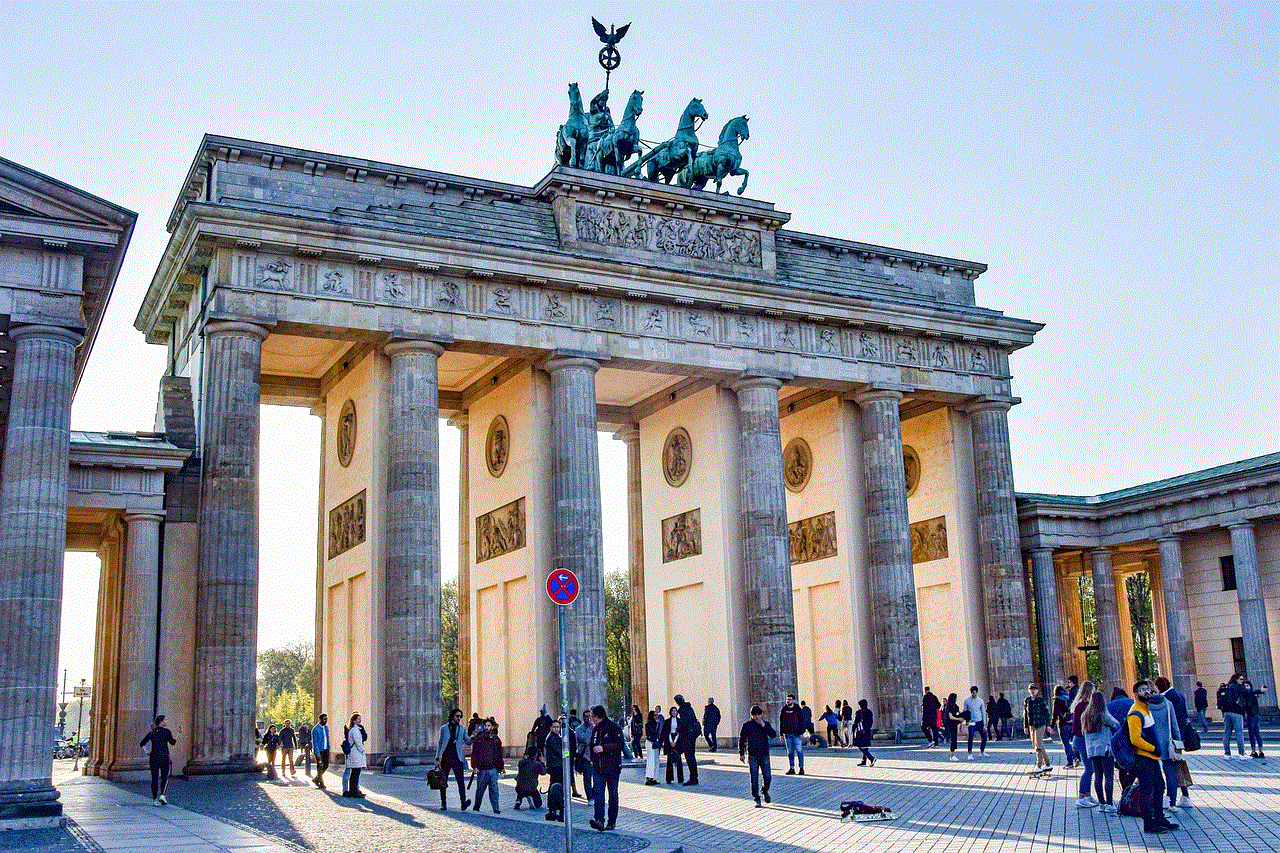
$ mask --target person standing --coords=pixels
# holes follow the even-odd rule
[[[281,753],[280,774],[284,778],[286,761],[288,764],[290,777],[296,777],[296,768],[294,762],[294,751],[297,747],[297,736],[292,724],[292,720],[286,719],[282,728],[279,733]]]
[[[1080,718],[1084,741],[1084,753],[1092,764],[1094,788],[1099,811],[1103,813],[1117,813],[1113,798],[1114,786],[1113,772],[1114,758],[1111,751],[1111,739],[1120,728],[1120,723],[1108,712],[1106,703],[1101,693],[1095,690],[1087,701],[1087,706]]]
[[[639,758],[643,756],[642,749],[642,745],[644,741],[645,729],[645,718],[639,706],[633,703],[632,712],[629,725],[632,744],[632,751],[635,757]]]
[[[704,708],[702,724],[704,736],[710,752],[716,752],[718,748],[716,734],[721,718],[721,711],[715,704],[714,697],[709,697]]]
[[[840,714],[841,728],[841,740],[844,746],[848,747],[853,745],[853,736],[854,714],[851,704],[846,700],[842,700],[842,706]]]
[[[929,742],[928,748],[934,748],[938,746],[940,735],[940,729],[938,720],[941,707],[941,703],[931,691],[930,687],[926,685],[922,703],[922,727],[925,737]]]
[[[814,729],[812,709],[808,707],[806,701],[800,700],[800,707],[805,736],[806,743],[812,742],[807,738],[814,734]]]
[[[550,821],[563,820],[562,810],[565,799],[564,772],[564,742],[562,738],[562,728],[560,719],[552,719],[544,745],[544,752],[549,779],[548,798],[548,812],[544,819]],[[556,785],[560,786],[558,800],[552,796]]]
[[[750,773],[752,797],[757,808],[762,807],[761,800],[762,794],[765,803],[771,802],[769,791],[771,780],[771,772],[769,750],[771,741],[778,736],[769,722],[763,719],[763,709],[757,705],[753,705],[750,711],[750,717],[741,727],[738,741],[740,762],[748,763]],[[763,776],[763,787],[759,784]]]
[[[312,736],[312,727],[304,721],[300,723],[298,731],[298,739],[299,749],[303,752],[304,764],[304,774],[307,778],[311,778],[312,756],[313,739]]]
[[[950,693],[942,710],[946,734],[949,742],[950,750],[950,761],[959,761],[955,754],[958,746],[958,728],[964,721],[961,710],[957,702],[957,693]]]
[[[1082,716],[1087,709],[1095,690],[1093,682],[1087,679],[1080,688],[1077,694],[1078,699],[1072,708],[1071,717],[1071,734],[1073,741],[1073,749],[1084,767],[1079,783],[1077,804],[1077,808],[1094,808],[1100,805],[1099,801],[1090,796],[1091,785],[1094,772],[1093,762],[1087,752],[1084,732],[1082,726]]]
[[[499,774],[504,769],[502,741],[498,735],[495,720],[491,717],[483,722],[482,729],[472,741],[471,764],[477,775],[475,803],[473,809],[479,811],[487,788],[494,815],[500,813],[497,784]]]
[[[805,735],[805,729],[802,715],[800,709],[795,703],[795,694],[788,694],[783,707],[780,712],[780,723],[779,728],[786,742],[788,756],[789,768],[786,775],[796,775],[796,762],[798,757],[799,767],[799,775],[804,775],[804,756],[803,743]]]
[[[649,712],[645,723],[644,734],[646,742],[646,772],[645,785],[658,785],[658,772],[662,747],[661,736],[663,719],[659,705]]]
[[[1171,811],[1177,811],[1179,789],[1176,762],[1182,759],[1181,736],[1177,728],[1177,716],[1173,703],[1160,690],[1160,683],[1158,680],[1153,686],[1152,694],[1146,702],[1153,721],[1165,790],[1169,798],[1169,807]],[[1186,793],[1187,789],[1182,787],[1182,794]],[[1169,681],[1161,679],[1167,686]]]
[[[583,777],[583,787],[582,796],[590,803],[594,792],[594,774],[589,755],[589,743],[594,725],[594,719],[589,711],[584,714],[584,718],[575,731],[577,759],[580,771]]]
[[[473,743],[462,723],[463,713],[455,707],[450,713],[449,722],[441,727],[435,758],[435,766],[443,771],[446,783],[440,790],[441,810],[447,810],[447,781],[450,770],[454,773],[459,795],[460,808],[464,810],[471,805],[471,801],[467,799],[464,778],[464,747]],[[559,759],[555,762],[559,768]]]
[[[1197,681],[1195,690],[1193,696],[1195,709],[1197,717],[1197,721],[1201,729],[1202,734],[1208,734],[1207,718],[1206,714],[1208,707],[1207,690],[1200,681]]]
[[[1072,675],[1067,677],[1067,683],[1066,688],[1068,693],[1067,698],[1068,708],[1073,707],[1076,703],[1080,688],[1080,683],[1077,675]]]
[[[969,698],[965,699],[964,710],[967,716],[968,729],[967,752],[969,761],[974,760],[973,748],[975,734],[980,735],[980,757],[984,757],[987,740],[986,724],[988,719],[986,703],[980,698],[978,686],[971,686]]]
[[[276,756],[280,745],[280,737],[274,724],[270,724],[262,739],[262,747],[267,756],[267,761],[268,779],[277,779],[275,765]]]
[[[148,751],[151,780],[151,792],[154,805],[160,806],[168,804],[166,793],[171,766],[170,746],[177,745],[171,731],[164,725],[167,715],[161,714],[156,717],[152,728],[142,739],[140,746]]]
[[[1057,685],[1054,691],[1052,725],[1062,739],[1066,762],[1063,769],[1074,767],[1078,761],[1072,742],[1071,728],[1070,692],[1063,685]]]
[[[1244,728],[1243,703],[1243,688],[1240,682],[1244,680],[1242,675],[1238,673],[1233,675],[1230,681],[1220,692],[1219,707],[1222,711],[1224,727],[1223,744],[1224,751],[1227,756],[1231,756],[1230,743],[1233,732],[1237,742],[1239,758],[1244,758],[1243,732]]]
[[[311,729],[312,746],[315,752],[317,772],[313,780],[318,788],[325,789],[324,774],[327,770],[330,763],[330,733],[327,714],[319,714],[317,725]]]
[[[828,742],[832,748],[840,746],[840,717],[828,704],[820,718],[826,725]],[[840,700],[837,700],[837,707],[841,706]]]
[[[866,699],[859,699],[859,706],[853,726],[852,734],[853,744],[857,746],[861,752],[863,757],[859,766],[874,766],[876,760],[869,750],[873,731],[874,716]],[[846,700],[846,709],[848,704]]]
[[[343,796],[358,798],[365,798],[365,794],[360,790],[359,781],[362,771],[367,765],[366,748],[365,744],[368,738],[367,730],[363,727],[361,714],[356,712],[351,715],[349,727],[346,732],[346,741],[348,745],[346,766],[351,770],[350,780],[345,787]]]
[[[1122,726],[1126,725],[1127,715],[1133,704],[1133,700],[1122,687],[1117,686],[1112,689],[1111,699],[1107,703],[1107,710]],[[1121,789],[1127,789],[1136,777],[1133,772],[1117,765],[1118,776]]]
[[[1154,692],[1153,685],[1145,680],[1134,684],[1135,700],[1126,718],[1126,730],[1136,753],[1135,767],[1142,796],[1143,818],[1143,831],[1152,834],[1162,833],[1179,827],[1163,816],[1162,804],[1164,789],[1155,724],[1149,709],[1148,703]]]
[[[673,706],[669,709],[667,717],[662,723],[660,732],[663,751],[666,756],[666,769],[665,780],[667,784],[671,784],[675,778],[683,785],[684,779],[683,761],[678,746],[679,739],[678,718],[678,708]]]
[[[590,712],[594,722],[589,747],[589,754],[593,769],[594,787],[594,816],[589,825],[598,831],[611,830],[615,828],[619,808],[618,791],[624,741],[624,736],[619,726],[609,719],[603,706],[595,705]],[[608,800],[606,817],[606,795]]]
[[[1259,759],[1265,759],[1260,731],[1260,720],[1258,696],[1266,692],[1267,688],[1264,684],[1260,689],[1255,689],[1250,681],[1245,680],[1241,682],[1241,706],[1245,728],[1249,738],[1252,758]]]
[[[996,735],[996,740],[1008,739],[1013,740],[1012,710],[1010,702],[1001,691],[996,701],[995,717],[997,730]]]
[[[1031,683],[1028,687],[1028,696],[1024,701],[1024,727],[1030,737],[1036,757],[1036,764],[1034,773],[1046,776],[1051,772],[1052,766],[1044,747],[1044,738],[1052,717],[1045,699],[1041,696],[1037,685]]]
[[[698,775],[696,755],[696,743],[701,730],[694,707],[680,695],[676,695],[675,700],[678,707],[678,725],[679,733],[678,746],[687,766],[687,778],[683,784],[687,786],[696,786],[698,782]]]

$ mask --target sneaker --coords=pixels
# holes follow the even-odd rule
[[[873,757],[869,759],[871,767],[874,767],[876,760],[877,759]]]
[[[1180,828],[1180,825],[1166,819],[1162,824],[1166,829],[1171,830],[1176,830]]]
[[[467,799],[462,802],[461,809],[465,810],[472,805],[472,800]]]
[[[1100,804],[1091,797],[1082,797],[1077,800],[1077,808],[1091,808],[1096,807]]]
[[[683,783],[684,786],[697,786],[698,782],[695,780],[690,780]],[[800,772],[803,773],[803,771]]]
[[[589,821],[589,825],[594,829],[600,832],[604,832],[604,825],[593,818]]]
[[[168,805],[167,797],[163,794],[161,794],[158,799],[162,805]]]
[[[152,803],[156,806],[161,806],[162,804],[159,798],[156,798]]]
[[[805,775],[805,771],[803,767],[801,767],[798,772],[798,775],[802,776]]]
[[[969,754],[968,752],[968,756],[967,760],[972,761],[976,760],[974,754],[970,752]]]
[[[794,766],[787,771],[785,775],[795,775],[795,771]]]
[[[1097,810],[1099,813],[1106,814],[1108,813],[1107,807],[1104,803],[1097,806]]]
[[[1144,827],[1143,832],[1147,834],[1160,834],[1168,832],[1170,830],[1162,825],[1157,825],[1151,828]]]
[[[760,799],[761,798],[755,798],[754,803],[755,801],[755,808],[762,808],[762,803]]]
[[[501,814],[500,809],[496,808],[492,810],[494,814]]]
[[[950,761],[954,762],[959,760],[953,752],[950,756],[949,761]]]
[[[1194,804],[1189,796],[1184,795],[1181,799],[1178,804],[1182,809],[1190,808],[1194,808]]]

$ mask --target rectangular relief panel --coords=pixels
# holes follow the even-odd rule
[[[362,490],[330,511],[328,523],[328,558],[332,559],[339,555],[364,542],[366,537],[366,490]]]
[[[792,565],[823,559],[837,555],[836,525],[834,511],[788,524],[791,561]]]
[[[910,524],[910,532],[913,564],[931,561],[948,557],[946,518],[942,516]]]
[[[525,498],[521,498],[476,518],[476,562],[480,563],[524,547],[526,543],[525,526],[526,522],[525,505]]]
[[[702,553],[702,544],[700,514],[700,508],[696,508],[662,520],[662,561],[666,563]]]

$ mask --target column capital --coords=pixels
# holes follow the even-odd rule
[[[735,393],[756,388],[768,388],[776,391],[780,389],[783,383],[783,379],[775,376],[753,375],[744,375],[727,383],[727,387]]]
[[[997,396],[976,398],[960,407],[962,411],[972,414],[987,411],[998,411],[1007,412],[1016,404],[1020,402],[1020,398]]]
[[[1255,522],[1250,519],[1239,519],[1224,525],[1228,530],[1243,529],[1253,530],[1255,526]]]
[[[872,387],[855,393],[851,396],[856,404],[862,407],[872,403],[887,401],[900,402],[904,395],[902,390],[886,388],[876,388]]]
[[[1174,532],[1164,531],[1158,536],[1156,538],[1157,543],[1170,542],[1180,543],[1181,539],[1181,534],[1173,533]]]
[[[603,363],[608,357],[597,354],[581,353],[566,351],[556,351],[540,361],[538,366],[547,373],[552,374],[567,369],[576,368],[590,370],[593,374],[599,370]]]
[[[1028,549],[1033,556],[1049,554],[1051,557],[1056,548],[1049,546],[1037,546]]]
[[[416,339],[393,339],[382,346],[385,356],[392,357],[406,353],[424,352],[439,358],[445,350],[444,345],[434,340]]]
[[[639,442],[639,431],[638,424],[631,424],[624,427],[613,434],[613,439],[622,441],[629,445],[633,445]]]
[[[83,338],[83,331],[60,326],[38,324],[14,326],[8,333],[12,341],[19,342],[28,338],[42,339],[68,342],[74,346],[79,345]]]
[[[1107,546],[1098,546],[1087,549],[1087,553],[1092,557],[1107,556],[1109,559],[1112,555],[1112,549]]]
[[[202,333],[203,337],[222,336],[237,336],[256,337],[260,342],[265,340],[271,333],[271,329],[266,326],[254,323],[240,321],[218,320],[211,320],[205,323]]]
[[[161,510],[134,510],[126,509],[123,515],[124,520],[129,523],[150,521],[158,523],[163,522],[166,516],[165,512]]]
[[[469,424],[469,415],[468,410],[461,410],[447,420],[448,425],[452,426],[460,430],[466,430]]]

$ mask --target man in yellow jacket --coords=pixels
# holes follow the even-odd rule
[[[1164,816],[1162,805],[1164,794],[1164,782],[1153,718],[1147,703],[1156,691],[1153,682],[1142,680],[1134,685],[1135,700],[1126,718],[1127,733],[1136,753],[1135,769],[1139,782],[1138,792],[1142,799],[1143,832],[1155,834],[1162,833],[1178,828],[1178,824],[1173,823]]]

